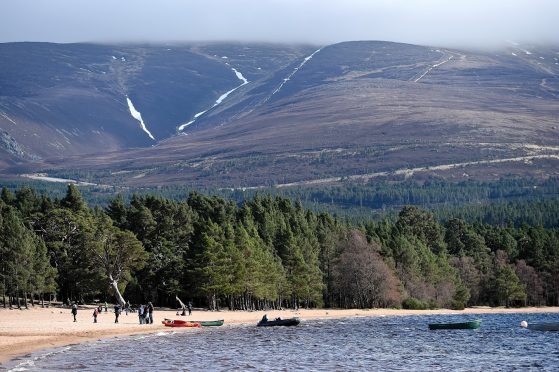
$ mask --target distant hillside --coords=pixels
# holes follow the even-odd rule
[[[248,62],[241,69],[248,79],[254,80],[266,77],[307,53],[306,47],[276,46],[256,46],[226,45],[215,49],[194,45],[143,45],[113,46],[85,44],[6,43],[0,45],[0,159],[5,162],[14,162],[107,152],[136,147],[148,147],[177,134],[178,127],[187,122],[202,108],[213,104],[219,95],[239,85],[239,79],[229,65],[227,55],[244,53]],[[140,113],[144,126],[140,122],[135,111]]]
[[[4,171],[12,174],[36,172],[112,185],[174,185],[234,188],[280,187],[333,184],[343,182],[365,183],[380,180],[438,177],[450,180],[493,179],[515,176],[543,178],[559,174],[559,48],[516,46],[490,53],[446,49],[385,42],[365,41],[321,46],[293,46],[220,44],[177,46],[125,46],[26,44],[0,44],[0,65],[10,65],[0,73],[0,124],[6,164],[13,164]],[[132,116],[126,101],[128,95],[156,140],[152,140]],[[13,76],[23,76],[21,87]],[[19,61],[31,61],[18,66]]]

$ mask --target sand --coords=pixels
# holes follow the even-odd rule
[[[296,316],[302,320],[353,317],[397,316],[414,315],[457,314],[526,313],[559,312],[559,307],[526,308],[514,309],[477,307],[458,311],[442,309],[438,310],[412,310],[378,309],[363,310],[357,309],[344,310],[318,309],[307,310],[259,311],[250,312],[240,311],[225,311],[213,312],[194,309],[192,315],[184,317],[176,316],[176,311],[156,309],[154,313],[154,324],[140,325],[137,314],[121,315],[118,324],[114,324],[114,314],[110,312],[99,314],[97,323],[93,323],[93,308],[79,308],[76,322],[74,322],[69,309],[63,308],[41,308],[37,307],[27,310],[18,310],[0,309],[0,364],[35,351],[104,338],[129,335],[171,331],[160,322],[165,318],[191,320],[212,320],[225,319],[225,326],[244,324],[255,325],[266,313],[270,319],[277,317],[287,318]],[[172,328],[172,331],[197,332],[197,328]]]

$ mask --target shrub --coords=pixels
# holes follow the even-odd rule
[[[428,308],[427,304],[424,302],[412,297],[407,297],[402,303],[402,308],[406,309],[415,310],[424,310]]]

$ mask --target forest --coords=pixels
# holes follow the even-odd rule
[[[518,227],[524,224],[551,228],[558,227],[559,215],[559,177],[549,177],[544,179],[528,178],[514,178],[485,181],[468,180],[457,182],[452,182],[439,179],[390,181],[375,180],[365,184],[347,183],[309,187],[267,188],[254,190],[248,189],[193,189],[182,185],[164,186],[153,188],[132,188],[112,186],[80,186],[81,193],[89,205],[106,207],[115,194],[121,194],[127,203],[133,195],[151,195],[179,201],[186,199],[193,190],[206,195],[216,195],[228,200],[233,200],[239,205],[261,194],[283,197],[302,204],[306,208],[319,213],[325,212],[337,218],[356,225],[364,223],[370,220],[380,221],[386,218],[396,222],[400,209],[408,204],[432,211],[437,220],[444,223],[453,218],[459,218],[471,223],[481,223],[506,226],[511,225]],[[36,192],[48,194],[52,198],[63,198],[66,192],[66,184],[35,181],[2,180],[2,185],[13,192],[23,187],[32,187]]]
[[[26,186],[13,191],[3,187],[0,197],[0,288],[3,307],[26,307],[53,301],[144,303],[151,300],[156,306],[177,307],[176,296],[212,310],[224,308],[238,310],[309,307],[358,308],[388,307],[403,308],[462,308],[473,305],[524,306],[559,305],[559,232],[557,228],[511,222],[505,214],[499,223],[470,222],[452,216],[442,222],[430,211],[411,205],[402,206],[393,219],[351,221],[305,208],[302,203],[282,196],[257,194],[241,202],[193,191],[179,200],[148,194],[113,197],[106,205],[89,207],[79,189],[70,183],[62,196],[56,198]]]

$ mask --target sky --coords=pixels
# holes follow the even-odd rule
[[[485,47],[503,44],[507,41],[526,43],[559,43],[559,0],[196,0],[0,0],[0,42],[39,41],[67,43],[72,42],[160,42],[195,41],[253,41],[326,44],[351,40],[382,40],[427,45]]]

